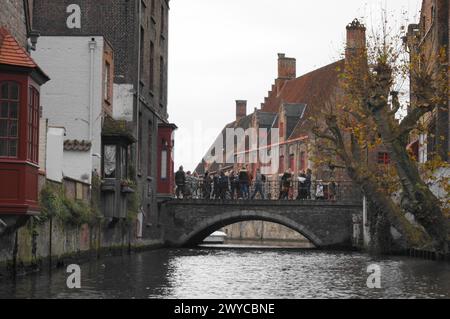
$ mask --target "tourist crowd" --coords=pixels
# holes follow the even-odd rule
[[[292,199],[301,200],[336,200],[337,188],[337,184],[333,181],[329,183],[325,183],[322,181],[312,181],[312,171],[310,170],[299,172],[296,176],[290,169],[281,175],[277,181],[269,181],[267,177],[258,169],[255,175],[250,174],[245,166],[241,170],[237,171],[213,173],[206,172],[203,176],[199,176],[196,172],[184,172],[183,166],[175,173],[176,195],[177,199],[219,199],[223,200],[250,199],[271,199],[288,200]]]

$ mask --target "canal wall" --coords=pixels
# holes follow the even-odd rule
[[[160,247],[163,245],[162,240],[141,239],[136,237],[136,226],[132,224],[119,223],[113,226],[109,224],[71,226],[58,221],[50,220],[44,223],[39,223],[34,219],[29,219],[24,226],[8,234],[3,234],[0,239],[0,279],[15,274],[24,274],[39,271],[48,267],[60,267],[72,263],[81,263],[85,261],[110,255],[123,254],[136,250],[141,250]]]
[[[300,234],[282,225],[261,221],[250,221],[234,224],[226,227],[222,230],[228,235],[228,239],[233,240],[242,240],[257,241],[259,240],[266,241],[309,242],[306,238]]]

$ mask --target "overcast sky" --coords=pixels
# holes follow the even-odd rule
[[[251,112],[262,103],[277,74],[277,52],[297,59],[297,76],[333,62],[340,58],[344,45],[346,25],[355,18],[362,18],[369,29],[380,25],[382,8],[386,8],[391,16],[395,16],[398,26],[405,24],[407,15],[410,23],[416,22],[422,0],[342,0],[317,0],[313,1],[297,0],[172,0],[171,5],[170,22],[169,75],[169,107],[170,121],[177,124],[175,162],[177,167],[184,164],[186,170],[193,170],[224,126],[235,120],[235,99],[248,100],[248,112]]]

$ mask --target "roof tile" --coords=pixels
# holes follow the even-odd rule
[[[9,32],[6,28],[2,27],[0,29],[0,64],[24,67],[31,68],[37,68],[38,66],[26,51],[21,47],[17,41]]]

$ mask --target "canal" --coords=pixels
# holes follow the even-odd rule
[[[64,269],[56,270],[51,273],[43,273],[17,279],[13,281],[0,281],[0,298],[193,298],[216,298],[220,299],[239,298],[289,298],[450,298],[450,264],[397,257],[376,259],[361,253],[327,252],[312,250],[288,249],[257,249],[225,247],[210,248],[204,247],[195,249],[163,249],[128,256],[110,257],[81,265],[81,274],[82,288],[78,290],[69,290],[66,285],[67,274]],[[381,289],[367,289],[367,267],[373,264],[379,265],[381,269]]]

